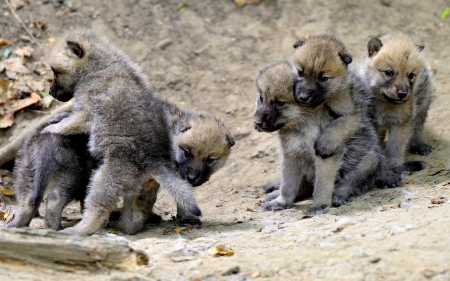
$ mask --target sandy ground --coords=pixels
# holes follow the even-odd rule
[[[165,220],[160,226],[149,226],[136,235],[128,236],[101,231],[97,235],[113,239],[127,239],[132,247],[147,251],[151,263],[135,273],[100,270],[96,273],[78,272],[64,272],[7,264],[0,261],[1,279],[10,281],[13,276],[36,280],[78,279],[91,280],[313,280],[318,279],[343,280],[450,280],[450,203],[432,204],[430,200],[441,197],[450,198],[449,153],[450,130],[446,130],[450,119],[447,78],[450,74],[449,53],[450,19],[440,19],[441,11],[448,5],[448,1],[398,1],[394,0],[374,1],[366,4],[361,1],[265,1],[261,4],[237,9],[231,1],[185,1],[188,5],[177,12],[180,1],[72,1],[72,9],[68,9],[66,1],[56,8],[54,1],[30,1],[17,13],[26,22],[45,21],[47,25],[44,31],[34,30],[42,44],[63,30],[81,27],[93,28],[106,35],[141,65],[160,94],[184,108],[197,108],[210,111],[225,119],[237,141],[227,165],[205,184],[195,189],[203,214],[203,229],[179,233],[165,231],[176,226],[171,218],[176,212],[174,204],[164,192],[155,207]],[[436,89],[426,125],[426,136],[434,150],[429,156],[408,158],[427,161],[427,169],[404,177],[405,184],[399,188],[387,190],[374,190],[362,196],[352,198],[351,204],[333,209],[326,215],[307,216],[306,208],[312,201],[304,201],[285,211],[261,213],[255,205],[264,194],[259,186],[279,176],[276,135],[256,132],[252,126],[256,92],[253,80],[260,68],[274,60],[289,56],[293,52],[292,45],[298,38],[323,32],[336,32],[347,45],[357,63],[369,39],[373,36],[394,31],[409,33],[417,43],[427,45],[424,51],[436,73]],[[13,41],[25,34],[3,4],[0,17],[0,37]],[[212,257],[206,251],[217,244],[229,247],[234,251],[234,256]],[[64,213],[68,220],[80,217],[76,205],[70,205]],[[36,60],[43,59],[44,50],[39,50],[33,55]],[[31,227],[43,227],[42,219],[35,219]],[[171,43],[161,49],[161,42],[170,39]],[[237,273],[226,273],[229,269],[238,266]],[[32,43],[18,40],[16,44],[22,46]]]

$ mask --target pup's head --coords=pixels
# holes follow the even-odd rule
[[[182,178],[186,179],[194,186],[198,186],[209,180],[211,175],[223,166],[230,153],[231,147],[236,143],[222,120],[211,114],[204,112],[196,112],[181,124],[177,133],[175,146],[176,160],[179,166],[179,172]]]
[[[341,40],[334,35],[328,34],[309,37],[309,39],[304,39],[300,40],[293,45],[296,50],[293,56],[294,62],[292,70],[294,77],[294,98],[298,104],[310,107],[316,107],[325,101],[329,95],[340,92],[341,87],[346,85],[345,80],[347,76],[347,65],[352,62],[352,57]]]
[[[78,31],[70,32],[60,37],[53,43],[47,56],[47,60],[54,74],[54,76],[49,93],[56,99],[64,102],[70,100],[73,96],[76,88],[81,79],[93,69],[101,67],[101,63],[97,56],[99,52],[95,50],[103,45],[98,43],[103,40],[93,30],[80,30]]]
[[[274,132],[284,127],[288,127],[299,122],[300,110],[294,99],[293,94],[294,81],[291,71],[291,64],[287,61],[278,61],[260,70],[259,74],[255,81],[258,94],[256,101],[256,111],[254,115],[254,126],[256,130],[266,132]]]
[[[373,92],[376,97],[384,99],[393,104],[401,104],[411,99],[411,94],[412,88],[417,76],[423,68],[424,65],[419,53],[425,47],[422,45],[415,45],[410,38],[402,34],[398,34],[392,35],[388,34],[380,38],[373,38],[368,43],[368,66],[370,73],[370,87],[377,90]]]

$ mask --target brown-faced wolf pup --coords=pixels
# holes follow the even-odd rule
[[[15,189],[18,208],[14,218],[6,227],[27,227],[37,212],[40,204],[43,199],[45,191],[51,189],[46,200],[46,210],[44,218],[44,227],[56,230],[62,229],[61,222],[61,217],[64,207],[72,200],[84,201],[87,187],[92,172],[98,165],[98,161],[91,157],[87,147],[89,135],[85,134],[68,135],[66,136],[47,133],[41,134],[42,130],[48,125],[57,123],[70,115],[70,112],[64,112],[54,116],[46,123],[39,127],[35,133],[25,143],[20,150],[16,158],[14,173],[15,177]]]
[[[368,119],[360,120],[356,131],[348,133],[348,137],[344,138],[342,131],[338,137],[342,137],[342,143],[334,152],[336,159],[327,163],[317,151],[317,142],[327,130],[332,130],[335,123],[341,116],[328,104],[324,102],[309,105],[297,102],[294,97],[294,89],[299,89],[295,84],[296,75],[293,75],[292,70],[295,65],[291,60],[276,62],[261,70],[256,82],[259,94],[257,100],[257,108],[254,118],[255,128],[259,131],[273,132],[278,130],[282,171],[281,181],[276,180],[271,186],[280,184],[280,191],[276,190],[262,199],[265,203],[261,206],[262,210],[278,210],[290,207],[294,201],[303,199],[313,195],[314,204],[308,208],[308,212],[315,213],[325,213],[331,205],[338,206],[348,203],[348,196],[362,193],[374,186],[381,169],[382,155],[379,148],[375,130]],[[332,104],[339,105],[338,109],[351,109],[362,114],[362,100],[358,103],[351,99],[347,101],[355,104],[346,106],[344,102]],[[314,92],[310,91],[311,99],[317,99]],[[345,60],[342,66],[335,62],[341,69],[346,67]],[[343,97],[352,97],[350,93],[344,93]],[[338,59],[342,60],[338,55],[334,54]],[[352,131],[355,129],[345,128]],[[324,186],[327,190],[323,191]]]
[[[432,151],[431,145],[426,142],[423,136],[424,124],[430,104],[434,81],[432,73],[421,53],[424,47],[423,45],[415,45],[409,37],[403,34],[388,34],[381,37],[374,38],[369,41],[367,46],[368,50],[359,66],[358,72],[365,85],[369,89],[371,97],[371,116],[379,132],[379,136],[382,141],[387,134],[387,142],[385,146],[385,153],[387,160],[387,169],[401,173],[406,149],[415,154],[426,155]],[[417,165],[414,170],[418,170],[422,168]]]
[[[133,201],[145,192],[144,184],[153,179],[171,194],[185,214],[200,216],[201,212],[196,202],[191,186],[179,176],[174,163],[174,154],[168,122],[164,112],[164,101],[150,88],[147,77],[138,66],[106,39],[100,36],[91,30],[82,30],[67,33],[54,42],[48,56],[48,63],[52,68],[55,76],[50,91],[53,96],[60,99],[73,95],[75,99],[73,113],[58,123],[50,125],[44,129],[43,133],[47,132],[66,135],[84,133],[89,134],[89,150],[95,158],[102,159],[102,163],[92,176],[85,204],[82,220],[75,226],[63,231],[90,236],[105,225],[112,211],[118,207],[120,197],[124,197],[124,202]],[[130,222],[130,229],[134,229],[133,224],[144,221],[148,215],[132,204],[132,218]]]
[[[191,185],[198,186],[209,180],[210,176],[223,166],[230,153],[232,147],[235,143],[224,123],[221,119],[208,112],[191,111],[181,110],[173,104],[167,103],[166,107],[166,111],[169,122],[169,126],[173,135],[173,150],[175,154],[175,163],[182,178],[188,180]],[[146,183],[145,191],[142,196],[147,196],[149,201],[146,201],[138,198],[132,199],[135,201],[124,202],[123,210],[115,215],[118,219],[110,221],[108,225],[122,229],[127,229],[126,225],[132,220],[133,208],[129,207],[136,204],[135,208],[152,209],[156,199],[156,193],[159,188],[159,184],[154,180]],[[177,218],[180,224],[185,225],[189,224],[195,227],[200,227],[202,224],[198,218],[189,213],[183,212],[184,209],[178,206],[177,211]],[[151,217],[151,222],[158,222],[162,219],[154,213]],[[143,226],[136,222],[133,227],[133,230]]]

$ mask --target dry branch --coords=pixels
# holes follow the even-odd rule
[[[25,229],[4,229],[0,231],[0,260],[4,262],[13,261],[20,261],[61,270],[87,270],[94,271],[103,268],[110,268],[128,271],[136,271],[139,269],[138,265],[144,265],[148,263],[148,256],[144,253],[130,248],[126,242],[94,237],[86,237],[58,232],[53,230],[24,228]]]

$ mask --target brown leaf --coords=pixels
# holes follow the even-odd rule
[[[24,64],[22,59],[18,57],[13,57],[3,60],[4,65],[5,63],[5,68],[7,71],[19,73],[24,74],[30,74],[31,72]]]
[[[30,96],[30,97],[16,101],[13,108],[14,112],[29,106],[33,104],[35,104],[41,100],[41,96],[34,92],[32,92]]]
[[[256,212],[252,209],[247,207],[246,210],[246,211],[251,212]]]
[[[406,184],[414,184],[414,179],[411,179],[407,181]]]
[[[240,8],[246,5],[247,1],[245,0],[234,0],[234,4],[235,2],[236,7]]]
[[[440,168],[445,166],[444,165],[443,163],[439,163],[436,168]]]
[[[9,45],[10,45],[10,42],[7,40],[3,38],[0,38],[0,46]]]
[[[215,257],[220,256],[230,256],[234,255],[234,251],[222,245],[218,245],[209,249],[208,252],[211,256]]]
[[[3,220],[4,220],[4,218],[6,214],[4,212],[0,211],[0,219]]]
[[[14,194],[14,192],[9,189],[5,187],[0,185],[0,192],[5,195],[8,196],[13,196]]]

